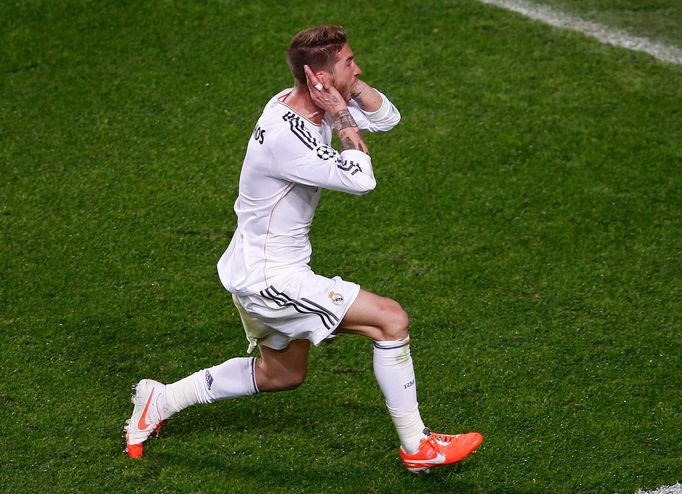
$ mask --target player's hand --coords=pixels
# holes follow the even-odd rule
[[[309,66],[305,65],[304,70],[306,75],[309,92],[314,103],[325,112],[329,114],[334,115],[340,111],[346,109],[347,105],[344,99],[335,87],[329,84],[323,84],[315,75]]]

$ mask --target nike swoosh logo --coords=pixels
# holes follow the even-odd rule
[[[438,453],[436,457],[432,459],[428,459],[415,461],[416,463],[423,464],[441,464],[445,462],[446,458],[445,454],[439,453]]]
[[[154,392],[154,388],[152,388],[152,392],[151,392],[144,409],[140,418],[137,425],[138,429],[142,430],[146,429],[150,425],[146,420],[148,411]]]

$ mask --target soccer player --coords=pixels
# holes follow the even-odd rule
[[[359,195],[372,191],[376,184],[370,155],[361,131],[390,131],[400,120],[400,113],[385,95],[359,79],[361,71],[348,44],[345,31],[339,26],[323,25],[297,33],[288,47],[288,64],[294,78],[294,86],[271,97],[257,123],[248,144],[239,182],[239,193],[234,207],[237,217],[237,228],[218,264],[219,277],[236,305],[249,343],[248,354],[257,346],[260,357],[237,357],[195,373],[170,385],[143,378],[135,387],[133,414],[125,429],[128,456],[142,457],[144,441],[168,418],[188,406],[261,393],[294,389],[306,378],[309,348],[342,333],[355,333],[373,340],[374,372],[400,440],[400,456],[406,468],[414,473],[461,460],[477,449],[484,439],[480,433],[452,435],[433,433],[424,424],[419,412],[408,330],[408,315],[396,301],[370,292],[339,277],[328,278],[315,273],[310,269],[311,246],[308,233],[323,188]],[[333,131],[338,136],[340,150],[331,148]]]

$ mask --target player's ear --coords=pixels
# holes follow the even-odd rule
[[[329,73],[323,70],[320,70],[315,73],[316,78],[325,86],[326,86],[331,82],[331,78]]]

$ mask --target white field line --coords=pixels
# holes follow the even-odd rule
[[[669,486],[660,487],[660,488],[653,491],[645,492],[647,491],[638,491],[634,494],[682,494],[682,484],[678,483],[677,484]]]
[[[644,52],[662,61],[677,64],[682,64],[682,49],[675,46],[665,44],[643,37],[635,36],[625,31],[612,28],[595,22],[587,21],[573,15],[567,14],[526,0],[478,0],[482,2],[516,12],[535,20],[557,27],[580,32],[603,43],[636,51]]]

